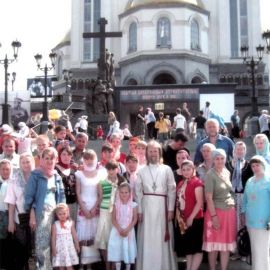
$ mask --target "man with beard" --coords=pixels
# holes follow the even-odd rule
[[[219,133],[219,124],[217,120],[211,118],[207,120],[205,125],[207,137],[204,139],[197,145],[194,159],[194,163],[197,165],[203,162],[203,158],[202,156],[201,149],[202,145],[206,143],[210,143],[216,146],[216,148],[220,148],[224,150],[226,154],[228,161],[233,155],[233,151],[234,145],[233,141],[229,138],[220,134]]]
[[[173,242],[172,221],[174,213],[174,209],[176,190],[174,178],[171,168],[167,165],[161,164],[162,152],[160,144],[155,141],[150,141],[147,146],[146,152],[146,156],[148,164],[139,170],[136,185],[136,196],[138,204],[138,218],[139,222],[138,231],[138,252],[136,270],[147,270],[151,269],[160,270],[176,270],[176,262],[173,249]]]

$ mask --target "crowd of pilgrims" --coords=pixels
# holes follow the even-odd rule
[[[255,154],[250,160],[246,160],[246,144],[240,140],[235,142],[219,133],[219,123],[214,119],[208,119],[206,123],[206,137],[197,144],[193,162],[189,151],[186,147],[188,137],[183,133],[179,133],[162,145],[158,141],[152,140],[146,142],[137,137],[129,138],[129,153],[121,152],[122,137],[117,132],[102,142],[101,153],[97,153],[92,149],[86,133],[80,131],[74,136],[60,125],[55,128],[54,140],[50,140],[47,135],[37,135],[30,128],[28,137],[21,137],[3,128],[0,139],[0,219],[0,269],[28,269],[29,258],[35,261],[37,269],[86,269],[90,266],[94,269],[103,269],[172,270],[177,269],[177,257],[186,257],[186,270],[198,270],[203,260],[203,251],[207,252],[209,269],[214,270],[218,267],[217,257],[219,253],[220,270],[228,269],[230,256],[241,257],[236,246],[236,233],[246,225],[251,242],[252,270],[269,270],[269,232],[266,227],[270,219],[269,141],[265,134],[257,134],[254,138]]]

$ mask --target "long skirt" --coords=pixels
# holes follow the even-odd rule
[[[228,251],[233,252],[236,247],[236,212],[234,207],[227,209],[215,209],[220,223],[220,229],[214,229],[213,227],[212,220],[210,214],[208,210],[206,211],[204,219],[204,227],[203,246],[203,250],[208,252],[215,251]]]
[[[203,235],[203,218],[199,218],[201,219],[194,219],[193,222],[192,226],[188,228],[184,234],[182,235],[179,233],[177,241],[175,238],[175,249],[179,257],[189,255],[193,255],[197,253],[202,253]],[[177,228],[178,230],[179,231],[179,228]]]
[[[250,238],[251,245],[252,261],[252,270],[270,270],[269,252],[270,236],[270,231],[269,231],[265,229],[258,229],[248,228],[248,230]]]
[[[35,236],[35,243],[36,253],[38,268],[40,270],[50,270],[54,268],[52,268],[51,255],[51,225],[52,227],[54,208],[46,205],[44,207],[41,219],[38,223]]]

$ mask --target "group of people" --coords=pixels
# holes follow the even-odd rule
[[[242,141],[234,142],[226,136],[220,134],[220,125],[216,119],[209,118],[205,124],[205,137],[197,143],[193,163],[190,152],[186,145],[188,138],[181,130],[177,130],[175,137],[163,145],[152,139],[147,142],[138,137],[131,137],[128,144],[129,148],[127,154],[121,151],[123,135],[118,132],[119,126],[112,112],[110,133],[105,142],[102,141],[101,153],[96,153],[92,148],[87,133],[79,130],[75,135],[62,125],[54,127],[54,139],[50,140],[47,135],[37,135],[22,122],[18,134],[5,124],[1,127],[0,146],[2,153],[0,157],[0,269],[27,269],[29,259],[33,254],[38,269],[87,269],[88,264],[94,269],[110,269],[165,270],[177,270],[177,257],[186,257],[186,269],[193,270],[200,269],[204,251],[208,253],[209,270],[217,270],[217,258],[220,253],[220,265],[222,270],[228,269],[230,255],[234,253],[240,257],[241,253],[236,247],[236,233],[246,225],[250,238],[253,270],[269,270],[269,249],[270,233],[267,229],[270,218],[270,188],[269,167],[270,162],[269,143],[266,134],[257,134],[254,139],[255,155],[247,162],[246,157],[246,144]]]

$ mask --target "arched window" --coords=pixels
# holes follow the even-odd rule
[[[63,78],[63,75],[62,72],[63,74],[62,69],[63,69],[62,65],[63,65],[62,61],[62,57],[60,57],[58,58],[57,69],[57,74],[59,78]]]
[[[71,84],[71,90],[77,90],[77,81],[74,79],[72,79]]]
[[[138,85],[137,81],[135,79],[131,78],[127,81],[127,85]]]
[[[196,76],[192,78],[191,83],[192,84],[201,84],[203,81],[201,77],[197,76]]]
[[[171,26],[169,18],[163,17],[159,19],[157,23],[157,47],[164,48],[170,48],[171,46]]]
[[[162,73],[158,75],[154,78],[153,83],[153,85],[168,84],[176,84],[176,80],[175,79],[171,74],[166,73]]]
[[[86,32],[97,32],[99,31],[99,27],[98,20],[100,19],[101,15],[101,0],[84,0],[84,4],[83,31]],[[99,38],[94,38],[92,39],[83,39],[83,60],[92,62],[97,60],[99,57]]]
[[[137,51],[137,24],[134,22],[130,24],[129,29],[129,41],[128,52],[130,53],[136,51]]]
[[[84,81],[81,79],[79,79],[78,84],[78,90],[83,90],[84,88]]]
[[[196,20],[192,20],[191,25],[191,49],[194,50],[201,50],[200,43],[199,39],[200,39],[199,25],[197,21]]]

